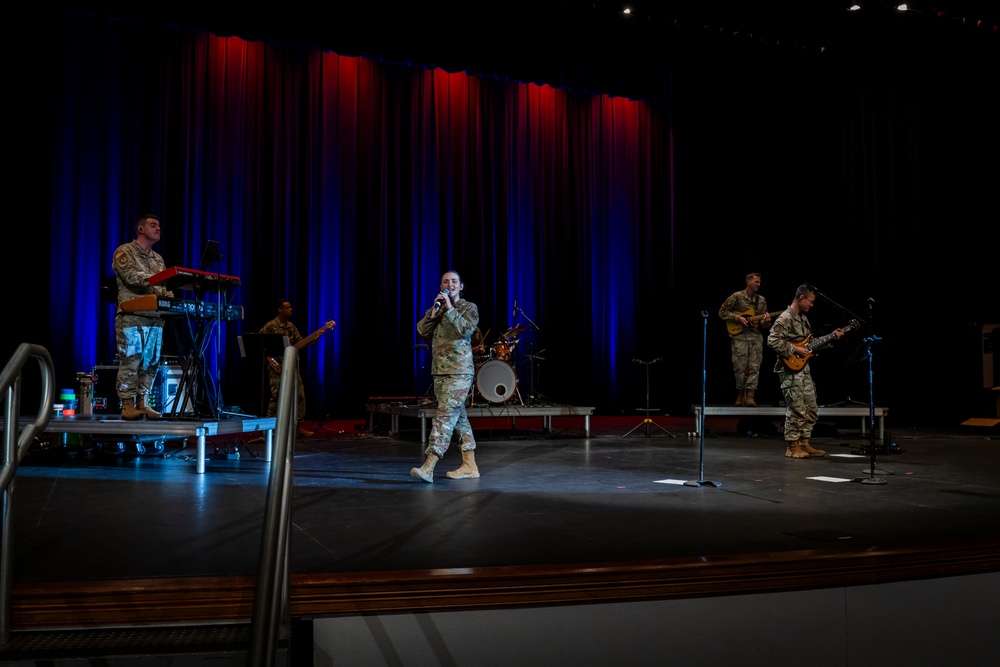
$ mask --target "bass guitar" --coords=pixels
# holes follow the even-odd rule
[[[317,340],[327,331],[334,328],[336,324],[335,320],[330,320],[321,327],[299,341],[292,346],[299,350],[313,343]],[[268,356],[267,361],[271,370],[280,374],[282,370],[282,362],[280,358]]]
[[[765,314],[755,315],[753,308],[739,314],[747,319],[748,324],[752,326],[765,318]],[[731,335],[737,335],[743,332],[746,327],[738,321],[726,321],[728,333]],[[784,311],[775,311],[777,312],[767,313],[773,318],[779,315]]]
[[[795,355],[783,358],[784,362],[788,368],[794,371],[799,371],[804,368],[809,359],[814,356],[816,350],[822,347],[832,340],[836,338],[836,332],[829,333],[831,334],[814,339],[811,333],[801,344],[807,349],[807,354],[802,357]],[[845,334],[855,328],[860,324],[856,319],[850,321],[847,325],[840,328]]]

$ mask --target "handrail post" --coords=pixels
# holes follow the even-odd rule
[[[52,415],[55,393],[54,369],[51,356],[46,348],[34,344],[22,343],[17,349],[0,376],[0,389],[5,395],[5,406],[2,467],[0,471],[0,562],[0,646],[6,646],[11,640],[11,600],[13,581],[12,558],[13,551],[12,530],[14,515],[14,485],[19,462],[28,452],[36,434],[44,431]],[[32,358],[38,359],[41,369],[41,403],[35,420],[19,433],[21,380],[25,364]]]
[[[290,611],[289,596],[289,555],[293,470],[293,455],[296,421],[298,371],[297,350],[289,345],[284,351],[277,403],[276,446],[270,474],[267,494],[251,627],[251,640],[248,661],[250,667],[273,666],[280,630],[288,628]]]

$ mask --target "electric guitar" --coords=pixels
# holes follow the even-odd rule
[[[794,354],[788,357],[782,358],[788,368],[794,371],[798,371],[803,368],[811,357],[815,354],[814,350],[820,348],[832,340],[836,338],[836,332],[814,339],[811,333],[801,344],[807,349],[807,353],[804,357],[800,357]],[[840,328],[845,334],[861,324],[855,319],[850,321],[847,325]]]
[[[292,346],[299,350],[313,343],[317,340],[328,330],[333,329],[336,325],[335,320],[330,320],[321,327],[307,336],[303,338]],[[282,362],[279,358],[268,356],[267,361],[271,370],[280,374],[282,370]]]
[[[738,321],[727,321],[727,330],[730,335],[736,335],[744,331],[746,327]],[[739,314],[746,318],[749,325],[752,325],[765,318],[765,314],[755,315],[753,309],[751,309]],[[776,317],[784,311],[775,311],[777,312],[767,313],[772,317]]]

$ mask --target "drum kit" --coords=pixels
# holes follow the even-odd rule
[[[520,400],[520,395],[517,386],[518,380],[514,365],[513,353],[519,342],[517,335],[526,329],[526,325],[519,325],[509,329],[500,335],[498,341],[487,347],[483,346],[483,351],[475,356],[475,376],[474,385],[476,394],[489,403],[496,404],[508,403],[516,397]]]

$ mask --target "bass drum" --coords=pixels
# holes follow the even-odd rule
[[[475,381],[475,389],[481,397],[490,403],[500,404],[508,402],[516,396],[517,382],[518,382],[515,370],[505,361],[494,359],[481,365],[477,371]]]

